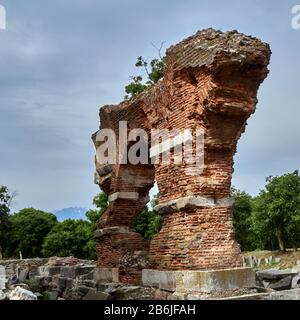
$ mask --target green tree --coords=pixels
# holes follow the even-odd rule
[[[134,230],[139,233],[145,238],[148,231],[150,221],[152,213],[151,209],[150,211],[147,205],[145,207],[139,215],[135,218],[133,226]]]
[[[149,221],[148,228],[145,234],[145,238],[147,239],[150,239],[159,232],[162,226],[163,222],[163,217],[160,215],[152,211],[150,216]]]
[[[95,248],[91,245],[91,241],[93,237],[91,230],[91,225],[89,222],[81,220],[75,220],[69,219],[55,225],[46,237],[43,244],[42,249],[44,256],[72,256],[83,259],[95,259]]]
[[[26,258],[37,257],[42,255],[42,246],[44,239],[52,228],[57,224],[57,219],[55,215],[51,213],[47,213],[42,211],[31,208],[26,208],[13,215],[11,219],[12,223],[11,245],[12,247],[11,254],[17,256],[19,252],[22,252],[22,256]]]
[[[256,249],[255,244],[254,234],[251,229],[252,201],[252,197],[247,192],[232,188],[232,196],[234,197],[235,201],[233,209],[233,223],[235,231],[236,238],[241,247],[242,251],[248,250],[252,250]]]
[[[165,57],[161,57],[161,52],[162,46],[158,49],[159,55],[159,59],[153,59],[149,62],[141,56],[138,57],[135,66],[142,69],[144,71],[144,75],[140,75],[131,77],[132,82],[125,87],[126,96],[125,97],[126,101],[134,98],[144,91],[146,89],[152,86],[156,83],[163,78],[165,70]],[[145,75],[146,77],[145,82],[143,76]]]
[[[7,187],[3,186],[0,186],[0,222],[2,222],[2,219],[3,217],[8,215],[10,211],[10,207],[9,209],[11,199],[12,197],[9,192]]]
[[[90,223],[90,238],[87,245],[89,249],[89,258],[94,259],[96,259],[96,244],[94,236],[94,233],[97,228],[98,223],[100,219],[100,218],[107,209],[108,207],[108,197],[106,193],[102,192],[101,191],[93,200],[93,204],[96,208],[97,209],[92,209],[88,211],[87,210],[86,216]]]
[[[88,220],[92,223],[94,229],[96,229],[97,224],[99,220],[103,213],[107,210],[108,206],[108,198],[106,194],[107,193],[101,192],[93,199],[93,203],[96,208],[97,209],[90,210],[86,212],[86,216]]]
[[[253,210],[251,218],[251,229],[254,235],[255,242],[256,248],[254,249],[269,250],[274,250],[278,248],[277,244],[277,240],[274,231],[274,229],[270,227],[270,225],[266,219],[268,219],[268,208],[266,205],[268,201],[268,195],[263,189],[257,197],[253,198],[252,205],[252,210]]]
[[[156,234],[160,231],[163,221],[163,220],[162,216],[158,214],[154,211],[154,207],[157,205],[158,201],[158,195],[157,195],[155,196],[154,196],[150,203],[150,209],[147,205],[145,207],[141,213],[137,216],[134,222],[133,226],[136,232],[140,233],[145,239],[150,239]]]
[[[142,83],[143,79],[142,76],[133,76],[135,77],[131,77],[132,82],[125,87],[125,93],[126,91],[125,99],[128,100],[129,100],[137,96],[144,91],[147,87],[148,86]]]
[[[12,226],[10,216],[10,208],[9,208],[12,197],[12,196],[9,192],[7,187],[3,186],[0,186],[0,259],[4,254],[6,257],[9,244],[10,238],[9,236],[11,231]]]
[[[267,183],[265,188],[255,200],[254,205],[253,226],[257,233],[272,240],[275,236],[278,242],[278,246],[281,251],[285,251],[287,243],[294,247],[298,246],[300,242],[300,179],[298,171],[295,172],[286,174],[282,176],[268,177],[266,180]]]

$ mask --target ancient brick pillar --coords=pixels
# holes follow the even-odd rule
[[[167,59],[167,69],[165,77],[165,85],[169,93],[169,100],[166,104],[163,100],[159,107],[166,116],[160,123],[160,127],[182,129],[204,129],[204,171],[195,176],[189,174],[194,170],[195,164],[171,165],[156,165],[156,178],[160,192],[158,211],[164,215],[164,222],[161,232],[151,241],[150,258],[153,268],[173,270],[184,269],[200,270],[238,267],[242,265],[240,250],[235,240],[232,222],[232,210],[233,200],[230,196],[231,181],[233,170],[233,160],[238,140],[245,129],[247,119],[254,112],[257,101],[257,89],[268,73],[267,67],[270,57],[270,47],[257,39],[234,32],[223,33],[210,29],[198,33],[168,50]]]
[[[164,223],[160,232],[152,240],[150,246],[150,266],[162,270],[177,270],[182,269],[197,270],[218,269],[242,266],[240,250],[235,240],[232,222],[232,210],[233,200],[230,196],[230,191],[233,168],[233,160],[238,140],[245,129],[247,119],[255,111],[257,93],[259,86],[268,74],[268,66],[271,52],[268,45],[255,38],[246,36],[235,31],[224,33],[210,29],[206,29],[170,48],[167,52],[167,62],[165,76],[160,82],[132,101],[122,103],[117,106],[108,106],[101,109],[101,128],[111,128],[118,133],[118,122],[127,120],[130,128],[144,128],[150,136],[150,129],[163,130],[177,130],[178,134],[172,135],[168,138],[173,140],[173,146],[170,150],[171,162],[167,164],[160,162],[153,165],[118,164],[109,166],[97,165],[98,184],[110,197],[109,208],[99,223],[97,249],[100,266],[119,266],[122,258],[128,250],[145,248],[146,244],[138,235],[132,232],[131,225],[133,218],[145,206],[148,192],[154,182],[154,167],[160,195],[157,209],[164,217]],[[176,139],[186,128],[192,132],[200,131],[204,133],[204,153],[198,155],[193,148],[193,155],[204,158],[204,164],[201,168],[185,159],[179,164],[174,162],[174,147]],[[150,146],[150,154],[158,154],[164,149],[163,142]]]
[[[132,128],[145,128],[146,119],[140,109],[123,104],[114,107],[110,106],[101,108],[100,112],[101,124],[101,129],[112,129],[116,136],[116,145],[117,151],[115,164],[108,164],[96,162],[96,182],[108,196],[109,206],[107,210],[100,219],[96,233],[96,243],[98,259],[98,266],[109,268],[119,268],[119,277],[121,282],[128,283],[139,283],[141,280],[141,269],[147,265],[141,265],[137,266],[137,260],[142,259],[148,260],[149,241],[144,240],[140,234],[133,231],[133,223],[135,218],[144,208],[149,201],[148,191],[154,186],[154,169],[153,165],[142,164],[134,165],[129,163],[125,164],[119,162],[119,136],[127,134],[123,132],[119,133],[119,121],[128,121],[128,131]],[[106,141],[101,142],[97,141],[97,132],[92,138],[97,148]]]

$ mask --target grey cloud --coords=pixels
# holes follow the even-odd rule
[[[108,103],[116,103],[123,99],[125,85],[130,75],[135,73],[134,64],[138,54],[149,58],[157,54],[151,44],[166,41],[166,47],[177,42],[203,28],[212,26],[223,30],[236,29],[259,37],[271,44],[273,52],[270,75],[261,88],[257,112],[250,121],[245,134],[239,143],[234,180],[236,186],[255,194],[263,187],[265,175],[285,173],[299,167],[299,84],[300,64],[298,60],[300,49],[300,31],[294,31],[290,26],[292,1],[276,2],[269,0],[262,2],[257,0],[237,1],[232,0],[224,1],[143,1],[133,0],[119,1],[79,0],[51,1],[29,0],[25,1],[9,0],[0,0],[7,10],[7,30],[0,34],[0,182],[19,192],[15,209],[31,205],[46,210],[75,206],[89,207],[93,197],[98,190],[93,184],[93,164],[94,150],[89,136],[98,128],[98,107]]]

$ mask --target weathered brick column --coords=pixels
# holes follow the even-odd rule
[[[158,184],[160,196],[157,209],[164,217],[164,223],[160,232],[152,239],[150,247],[150,263],[152,268],[162,270],[207,270],[240,267],[242,263],[240,249],[235,240],[232,222],[232,210],[233,200],[230,196],[230,191],[233,168],[233,157],[236,151],[237,143],[246,126],[246,121],[255,110],[259,86],[268,74],[268,66],[271,52],[268,45],[255,38],[243,35],[235,31],[224,33],[210,29],[206,29],[170,48],[167,52],[167,62],[165,76],[159,83],[132,101],[104,108],[101,115],[101,128],[107,126],[115,129],[117,121],[127,119],[131,128],[160,129],[177,130],[181,131],[188,129],[195,133],[200,128],[204,133],[204,166],[202,170],[185,161],[181,164],[165,164],[161,163],[155,164],[155,177]],[[149,176],[147,187],[135,182],[128,188],[123,186],[121,180],[112,177],[121,177],[126,170],[126,166],[113,166],[108,189],[105,176],[98,184],[111,195],[117,192],[139,192],[139,197],[134,200],[122,199],[112,205],[102,221],[107,226],[124,226],[124,219],[129,221],[145,203],[140,199],[145,197],[151,185],[153,166],[131,166],[132,174],[139,178]],[[98,243],[98,253],[103,251],[105,246],[101,239]],[[116,265],[116,260],[108,257],[108,264]],[[115,238],[110,237],[111,247]],[[157,145],[150,150],[159,150]]]
[[[155,124],[155,128],[204,130],[204,170],[195,176],[189,174],[195,170],[195,164],[170,165],[156,165],[156,178],[160,192],[158,211],[164,215],[164,222],[161,232],[151,240],[150,259],[153,268],[172,270],[188,269],[195,270],[237,267],[242,265],[240,250],[235,240],[232,222],[232,209],[233,201],[230,197],[230,191],[233,168],[233,160],[238,140],[245,129],[247,119],[255,110],[258,88],[267,75],[270,56],[269,46],[257,39],[234,32],[223,33],[210,29],[202,31],[171,48],[167,51],[167,69],[162,87],[165,91],[160,90],[153,104],[150,94],[146,100],[152,108],[157,108],[164,114],[159,123]]]
[[[136,266],[136,261],[130,262],[133,258],[136,252],[143,256],[149,252],[149,242],[142,238],[142,236],[133,230],[133,223],[135,218],[144,208],[149,201],[148,191],[154,186],[154,169],[153,165],[142,165],[120,164],[119,159],[119,152],[116,153],[116,164],[100,164],[96,159],[96,172],[95,181],[108,196],[109,205],[107,210],[100,219],[96,233],[96,244],[98,259],[98,266],[104,268],[118,268],[119,276],[119,281],[126,283],[140,283],[142,275],[142,268],[147,266]],[[101,124],[101,129],[112,129],[116,136],[116,146],[119,151],[119,136],[124,134],[119,132],[119,121],[129,121],[128,129],[133,128],[145,127],[145,119],[142,111],[126,104],[122,104],[119,106],[109,106],[101,108],[100,112]],[[93,136],[93,140],[97,148],[105,142],[97,142],[97,132]],[[131,264],[135,265],[133,268]]]

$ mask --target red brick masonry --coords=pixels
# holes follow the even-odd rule
[[[257,102],[257,90],[267,75],[271,52],[269,46],[258,39],[234,31],[225,33],[211,29],[207,29],[199,32],[167,50],[166,71],[163,80],[130,102],[126,101],[114,106],[105,106],[100,109],[101,129],[112,128],[118,136],[119,121],[128,121],[129,130],[135,128],[143,128],[150,134],[150,129],[203,129],[205,134],[204,151],[204,171],[197,176],[189,175],[187,169],[193,170],[194,164],[125,165],[120,164],[105,166],[96,162],[96,181],[110,197],[111,201],[108,209],[100,221],[97,242],[98,262],[100,266],[118,267],[122,266],[122,256],[130,251],[147,250],[149,244],[132,232],[132,223],[134,218],[148,201],[148,193],[156,178],[160,194],[158,210],[164,215],[164,223],[161,232],[153,238],[150,244],[150,267],[163,270],[177,270],[181,269],[202,270],[238,267],[242,265],[240,250],[235,240],[232,222],[232,201],[230,197],[230,189],[233,170],[233,157],[236,151],[237,142],[245,129],[247,119],[254,113]],[[128,227],[121,232],[118,228],[112,233],[102,231],[110,227]],[[93,138],[96,148],[100,146],[94,133]]]

